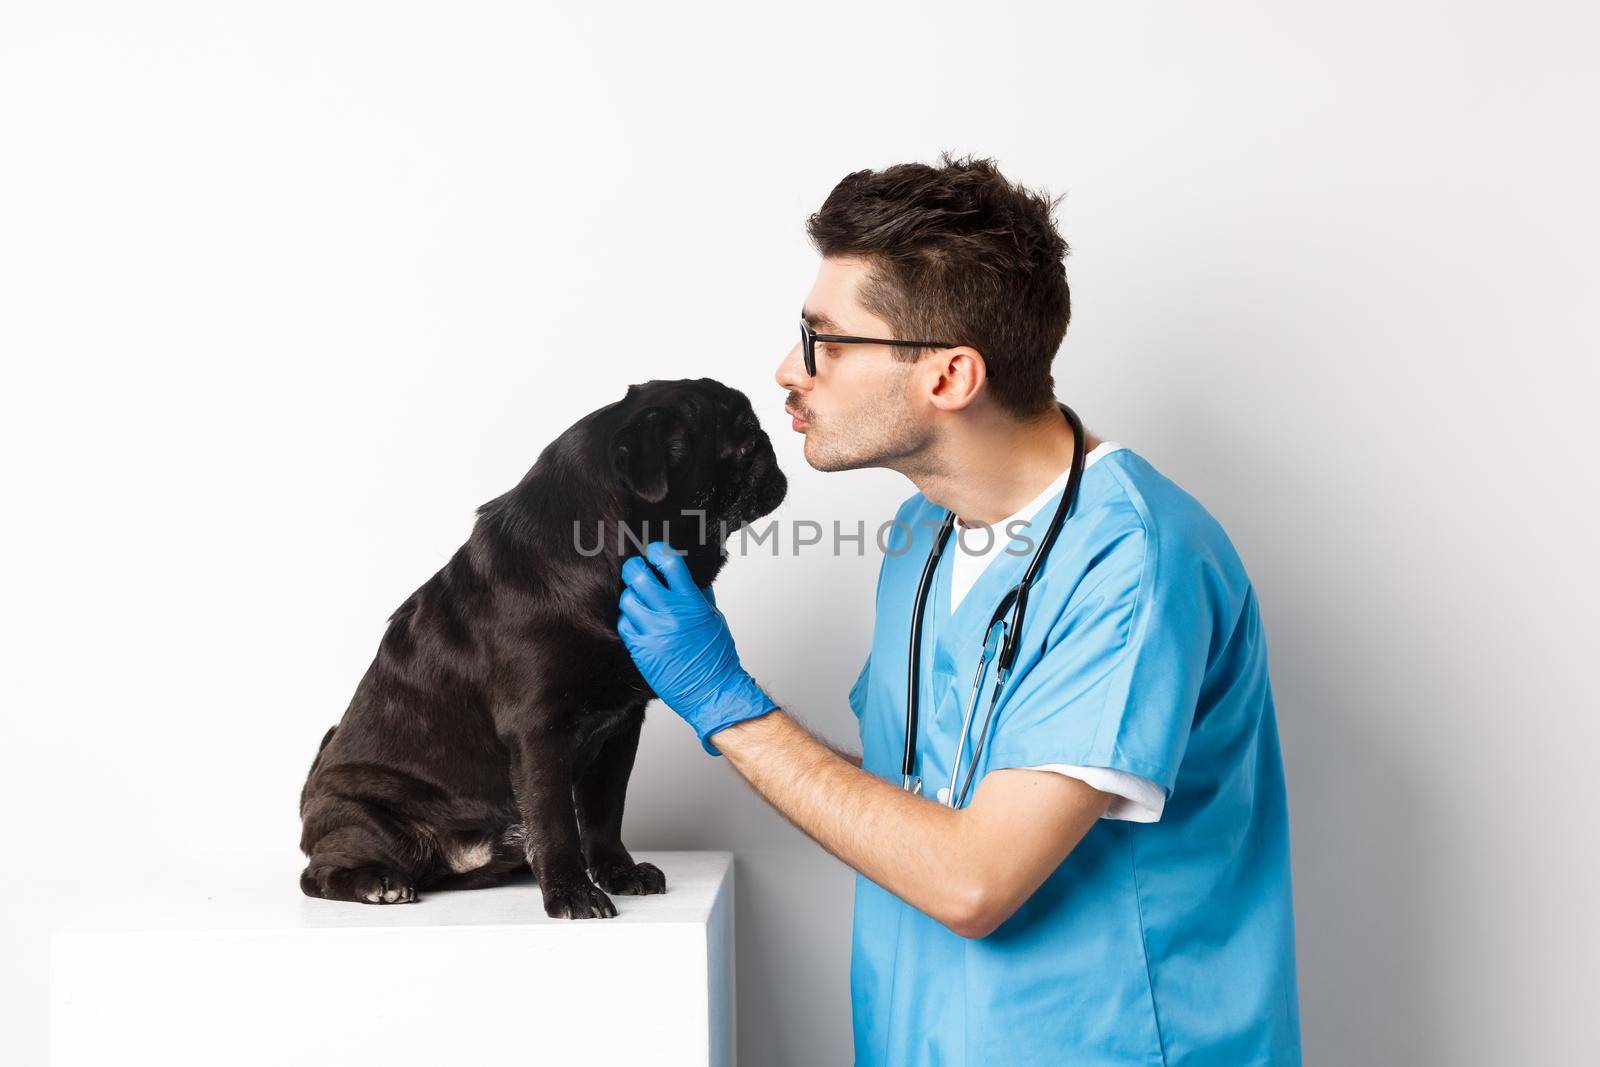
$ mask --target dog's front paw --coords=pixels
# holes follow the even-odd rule
[[[596,884],[608,892],[623,895],[646,895],[666,892],[666,882],[664,874],[659,868],[648,862],[635,863],[621,860],[601,860],[590,872]]]
[[[598,888],[586,881],[581,883],[565,883],[542,888],[545,911],[549,917],[575,919],[616,917],[617,913],[614,903]]]

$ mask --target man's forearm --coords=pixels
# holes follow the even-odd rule
[[[780,709],[717,731],[711,740],[738,772],[783,815],[840,860],[935,919],[960,932],[981,907],[981,890],[962,861],[960,813],[876,777],[816,738]]]
[[[821,738],[814,738],[840,758],[858,769],[862,766],[863,758],[861,754],[849,752]]]

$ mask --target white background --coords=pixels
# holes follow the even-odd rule
[[[753,5],[606,4],[555,13],[527,5],[263,4],[7,4],[0,16],[0,442],[5,484],[1,792],[7,830],[0,916],[0,1061],[43,1060],[47,931],[84,897],[219,877],[236,860],[281,857],[283,892],[297,892],[297,794],[320,736],[340,715],[393,609],[465,539],[475,507],[512,485],[562,427],[647,377],[716,376],[753,396],[794,485],[777,518],[882,522],[912,488],[886,471],[823,476],[805,467],[772,378],[817,265],[801,224],[847,171],[967,150],[993,157],[1014,180],[1059,193],[1075,310],[1056,381],[1094,430],[1142,453],[1206,504],[1232,534],[1262,595],[1291,794],[1301,999],[1309,1064],[1559,1064],[1592,1054],[1595,924],[1596,373],[1595,18],[1579,4],[816,4],[767,13]],[[651,711],[630,796],[627,841],[636,848],[729,848],[738,854],[740,1044],[746,1063],[805,1066],[848,1061],[851,873],[791,828],[659,705]],[[735,558],[718,590],[751,671],[813,728],[854,747],[846,690],[866,653],[877,558]]]

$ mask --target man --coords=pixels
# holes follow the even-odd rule
[[[980,755],[971,792],[963,796],[952,763],[991,613],[1021,578],[1068,483],[1074,435],[1055,399],[1050,366],[1068,325],[1071,304],[1050,202],[1009,183],[989,162],[944,158],[935,166],[908,164],[846,176],[807,225],[823,259],[803,315],[816,334],[876,340],[801,340],[776,371],[810,464],[823,472],[880,465],[902,472],[920,490],[900,506],[878,578],[873,648],[849,696],[861,728],[863,758],[844,757],[788,716],[742,669],[724,618],[660,542],[646,550],[665,583],[636,557],[625,565],[619,632],[652,688],[793,823],[858,872],[851,974],[857,1064],[1283,1065],[1300,1063],[1285,791],[1260,612],[1250,581],[1222,528],[1191,498],[1132,451],[1086,434],[1084,470],[1071,514],[1032,581],[1015,660],[986,736],[981,698],[962,756]],[[916,587],[946,510],[958,517],[924,607],[915,775],[939,791],[931,796],[901,787],[910,630]]]

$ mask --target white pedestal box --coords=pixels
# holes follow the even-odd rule
[[[52,940],[51,1009],[52,1063],[59,1067],[304,1065],[308,1067],[416,1063],[731,1065],[734,1058],[733,856],[725,852],[636,852],[665,871],[668,892],[649,896],[612,895],[619,914],[611,919],[549,919],[532,878],[502,888],[425,893],[413,904],[370,905],[309,899],[298,889],[299,866],[185,889],[178,871],[171,891],[142,899],[124,886],[106,886],[119,896],[56,933]]]

